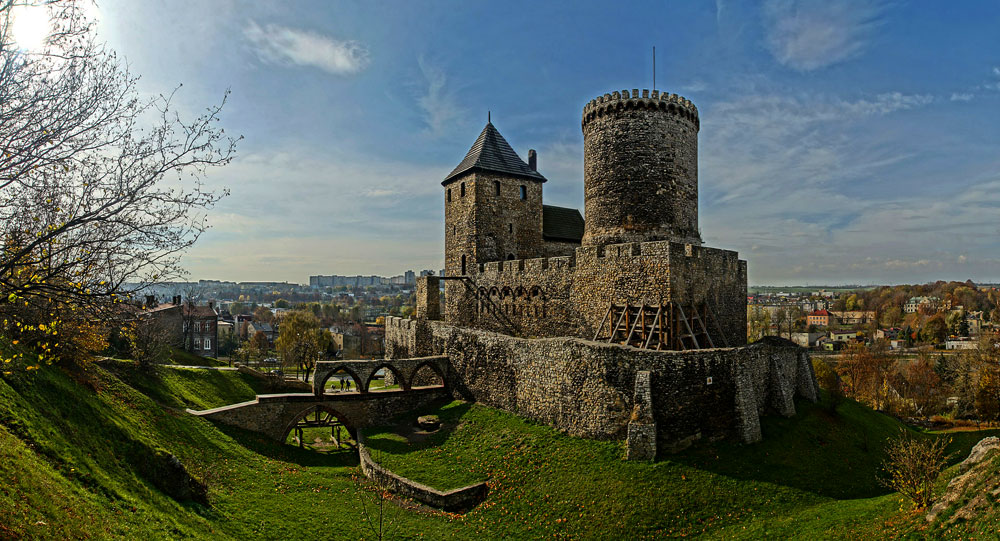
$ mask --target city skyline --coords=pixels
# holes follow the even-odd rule
[[[193,279],[300,281],[316,273],[392,275],[399,268],[442,268],[442,179],[462,158],[491,112],[494,123],[522,157],[535,147],[548,203],[583,209],[582,140],[578,124],[583,104],[606,91],[652,87],[651,46],[657,46],[657,89],[683,94],[698,106],[703,121],[699,140],[700,218],[705,244],[736,250],[748,261],[750,284],[829,283],[907,283],[946,280],[1000,281],[1000,176],[994,147],[999,135],[1000,65],[992,33],[1000,19],[1000,10],[985,2],[927,8],[903,3],[857,1],[833,4],[771,0],[759,6],[735,2],[637,5],[625,13],[603,3],[574,4],[572,10],[553,5],[471,3],[455,6],[301,4],[295,11],[218,1],[209,8],[193,2],[169,12],[150,2],[106,1],[99,6],[100,33],[140,76],[143,92],[167,93],[183,82],[174,100],[182,113],[195,113],[233,90],[222,117],[228,131],[246,136],[234,163],[205,177],[208,187],[232,191],[207,215],[211,228],[183,260]],[[431,19],[443,30],[428,36],[418,31]],[[481,49],[459,46],[481,41]]]

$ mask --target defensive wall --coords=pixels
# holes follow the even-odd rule
[[[656,305],[672,302],[687,305],[707,303],[715,313],[730,347],[745,344],[746,312],[746,263],[733,251],[667,241],[651,241],[576,248],[574,256],[488,262],[471,271],[469,276],[475,291],[456,283],[453,292],[469,299],[455,321],[461,325],[527,336],[542,337],[573,336],[592,339],[611,304]],[[439,309],[426,304],[435,301],[418,295],[418,313],[439,313]],[[502,317],[492,314],[495,309]]]
[[[496,407],[551,426],[574,436],[602,439],[628,439],[630,458],[652,458],[660,451],[676,451],[699,439],[733,438],[747,443],[761,440],[760,416],[770,411],[787,416],[795,414],[795,396],[815,401],[819,394],[807,352],[785,340],[773,339],[742,347],[676,351],[653,351],[568,337],[528,339],[487,331],[460,327],[437,321],[388,318],[386,325],[387,358],[434,354],[447,356],[447,386],[453,397]]]

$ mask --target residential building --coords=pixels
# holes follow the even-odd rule
[[[967,337],[954,337],[946,340],[945,344],[946,350],[961,350],[976,349],[978,345],[977,341]]]
[[[836,342],[840,342],[844,343],[853,342],[857,341],[858,333],[855,331],[831,331],[829,334],[830,339]]]
[[[849,325],[866,324],[874,321],[876,315],[874,311],[831,311],[830,313],[841,325]]]
[[[817,310],[812,312],[807,315],[807,325],[815,325],[821,327],[829,326],[831,322],[831,313],[825,309],[823,310]]]
[[[904,305],[904,313],[915,313],[922,308],[929,310],[936,310],[940,300],[936,297],[920,296],[922,297],[911,297]]]

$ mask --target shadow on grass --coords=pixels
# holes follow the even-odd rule
[[[661,458],[738,479],[761,481],[795,488],[822,496],[840,499],[870,498],[892,492],[879,482],[884,476],[885,447],[889,441],[902,433],[915,434],[919,433],[895,419],[849,399],[832,402],[825,394],[818,404],[799,399],[796,403],[796,415],[790,418],[768,415],[761,419],[763,441],[745,446],[734,442],[703,443],[676,455],[668,455]],[[985,432],[954,438],[948,449],[953,463],[962,460],[979,439],[993,434]]]
[[[468,412],[472,405],[468,403],[455,403],[449,398],[433,402],[422,408],[395,417],[390,423],[362,430],[367,438],[366,445],[374,451],[397,455],[404,454],[417,450],[440,446],[448,440],[460,424],[463,416]],[[418,417],[424,415],[437,415],[441,421],[441,427],[436,431],[429,433],[421,431],[416,423]]]
[[[250,451],[272,459],[295,464],[305,467],[353,467],[358,465],[359,461],[356,449],[347,449],[337,452],[320,452],[278,442],[262,434],[255,432],[219,423],[213,423],[218,430],[231,438],[237,443]]]

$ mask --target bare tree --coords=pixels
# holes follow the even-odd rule
[[[132,324],[129,335],[129,344],[132,357],[140,366],[148,367],[154,364],[162,364],[170,357],[170,334],[158,320],[150,318],[142,318]]]
[[[931,501],[934,485],[940,473],[944,468],[950,456],[944,451],[951,439],[919,437],[902,433],[897,438],[891,439],[886,447],[887,458],[883,466],[888,476],[880,481],[886,487],[899,492],[911,500],[918,509],[925,508]]]
[[[225,194],[207,190],[200,180],[207,168],[227,164],[234,154],[237,139],[228,138],[217,125],[225,98],[195,119],[182,120],[172,106],[173,93],[146,99],[139,96],[136,77],[94,36],[93,23],[85,18],[81,4],[73,0],[39,2],[48,11],[53,29],[41,51],[19,50],[10,33],[11,11],[27,2],[0,0],[0,292],[7,303],[0,307],[7,319],[14,322],[25,303],[42,302],[55,322],[72,312],[102,321],[119,313],[115,308],[137,290],[183,273],[178,258],[206,230],[205,212]]]

